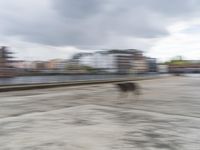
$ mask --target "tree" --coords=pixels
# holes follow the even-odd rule
[[[165,64],[170,65],[185,65],[190,63],[186,60],[184,60],[182,56],[176,56],[176,57],[167,62],[165,62]]]

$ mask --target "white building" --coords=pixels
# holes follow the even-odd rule
[[[36,68],[36,64],[32,61],[17,61],[13,63],[12,66],[19,69],[35,69]]]
[[[80,57],[79,62],[82,65],[87,66],[97,69],[108,72],[116,72],[116,68],[117,68],[115,61],[115,56],[112,54],[110,54],[102,52],[95,52],[97,53],[92,53],[84,55]]]
[[[134,59],[133,52],[131,51],[116,50],[113,50],[109,51],[102,51],[94,53],[90,53],[80,54],[79,60],[79,64],[82,65],[89,66],[93,68],[97,69],[100,71],[104,71],[112,73],[128,73],[132,67],[133,63],[133,57]]]
[[[168,73],[169,71],[168,65],[163,64],[159,64],[158,67],[158,72],[161,73]]]

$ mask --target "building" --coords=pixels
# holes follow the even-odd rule
[[[169,68],[169,72],[172,73],[200,73],[200,60],[174,60],[168,63]]]
[[[167,73],[169,72],[168,65],[164,64],[158,64],[158,72],[160,73],[164,73],[162,74]]]
[[[59,71],[64,70],[65,70],[67,63],[67,61],[62,59],[53,59],[46,62],[46,69],[49,70],[61,70]]]
[[[172,73],[200,73],[200,63],[198,64],[181,64],[183,65],[171,64],[169,66],[169,72]]]
[[[157,60],[154,58],[146,57],[147,62],[148,66],[148,72],[154,73],[158,71]]]
[[[12,64],[12,66],[18,69],[27,70],[32,70],[36,68],[34,63],[32,62],[34,61],[29,61],[17,60],[19,61],[14,61]]]
[[[0,77],[9,77],[14,76],[14,69],[11,64],[12,64],[12,55],[11,57],[12,52],[9,51],[7,47],[3,46],[1,47],[0,48]]]
[[[139,59],[135,59],[133,62],[132,70],[134,73],[141,74],[147,73],[149,70],[148,62],[144,56],[143,58]]]
[[[111,50],[107,52],[109,53],[109,54],[113,56],[113,66],[115,66],[115,68],[114,68],[116,73],[123,74],[125,74],[130,73],[133,66],[134,59],[134,55],[136,51],[137,50]]]
[[[47,70],[46,63],[46,61],[33,61],[33,66],[34,66],[33,70],[36,71],[42,72],[46,70]]]
[[[82,65],[83,66],[87,66],[96,68],[95,67],[95,54],[93,53],[81,53],[80,55],[79,53],[79,58],[76,60],[78,60],[78,64]]]
[[[103,51],[99,51],[94,53],[81,53],[77,54],[73,57],[79,64],[84,66],[88,66],[95,69],[100,72],[117,73],[121,74],[134,73],[144,73],[148,72],[148,62],[146,58],[145,56],[144,58],[142,51],[136,50],[137,49],[132,49],[118,50],[114,49],[114,50]],[[155,59],[152,59],[151,62],[151,69],[153,70],[155,66],[153,66],[153,62],[155,62]],[[150,57],[149,60],[150,62]]]

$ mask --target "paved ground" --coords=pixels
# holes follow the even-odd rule
[[[171,77],[161,79],[145,81],[140,81],[143,90],[143,94],[138,101],[132,94],[129,98],[119,98],[116,88],[111,84],[83,86],[77,87],[69,87],[50,89],[25,91],[4,93],[0,93],[0,150],[92,150],[155,150],[200,150],[200,78],[184,77]]]

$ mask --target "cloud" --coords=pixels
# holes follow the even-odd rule
[[[182,56],[186,59],[193,59],[200,60],[200,46],[199,42],[200,36],[200,32],[199,28],[200,24],[200,20],[198,19],[197,19],[190,22],[184,22],[177,24],[174,25],[170,27],[169,26],[170,36],[168,36],[159,40],[160,41],[155,42],[154,47],[153,45],[148,53],[149,56],[159,58],[160,61],[165,61],[170,59],[174,57],[175,56]]]
[[[199,16],[200,10],[200,0],[41,0],[0,0],[0,39],[14,38],[22,40],[24,42],[38,44],[39,46],[66,47],[75,47],[81,49],[133,48],[148,49],[154,45],[158,39],[170,36],[171,34],[168,28],[171,25],[184,20],[190,20]]]
[[[5,41],[1,41],[0,44],[1,45],[9,46],[9,47],[13,53],[12,56],[13,54],[14,59],[29,60],[46,60],[58,58],[63,59],[67,59],[71,58],[74,54],[79,52],[79,49],[78,49],[74,47],[67,46],[61,47],[38,44],[38,43],[25,42],[15,37],[16,38],[10,38]]]

